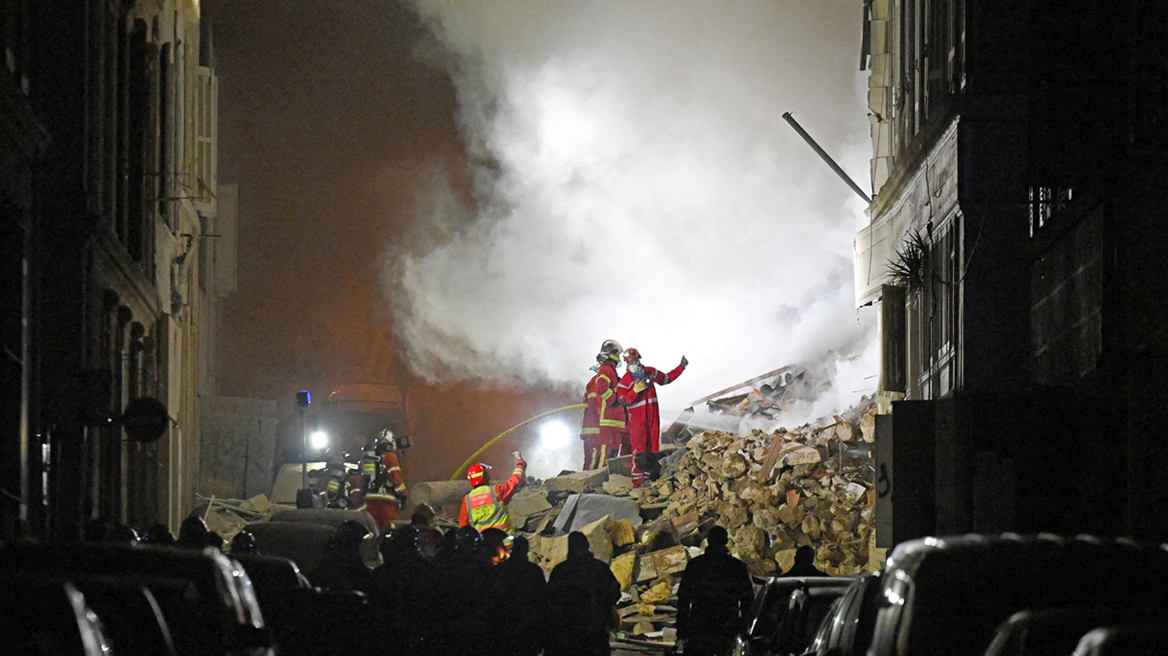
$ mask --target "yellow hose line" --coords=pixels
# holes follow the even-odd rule
[[[550,415],[562,412],[586,408],[586,404],[577,404],[563,407],[540,414],[530,418],[516,425],[492,439],[485,444],[475,452],[455,471],[450,480],[457,480],[480,454],[506,436],[525,425]]]

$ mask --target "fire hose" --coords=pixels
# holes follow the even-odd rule
[[[545,412],[530,418],[514,426],[495,437],[486,443],[471,455],[454,473],[449,480],[453,481],[459,479],[480,454],[506,436],[520,428],[530,423],[551,415],[572,410],[576,410],[586,408],[586,404],[576,404]]]

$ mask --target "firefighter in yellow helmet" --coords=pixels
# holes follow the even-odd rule
[[[516,461],[515,468],[511,476],[503,483],[492,486],[489,479],[488,467],[481,463],[472,464],[467,470],[467,476],[473,489],[465,498],[460,506],[459,521],[460,526],[472,526],[480,532],[489,528],[499,528],[511,535],[514,531],[508,513],[507,504],[517,490],[524,485],[526,464],[518,450],[512,453]]]

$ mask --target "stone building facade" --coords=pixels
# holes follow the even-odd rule
[[[213,300],[218,229],[216,162],[217,87],[208,26],[201,19],[198,0],[69,0],[47,3],[1,0],[7,68],[0,85],[15,104],[3,107],[5,126],[27,124],[24,146],[1,145],[6,159],[23,163],[21,182],[5,189],[5,205],[17,208],[24,241],[7,240],[4,248],[17,248],[22,270],[5,270],[5,283],[19,281],[20,297],[4,296],[4,316],[19,308],[22,330],[5,326],[5,349],[21,355],[5,379],[7,403],[20,398],[22,422],[6,422],[0,435],[4,450],[18,455],[4,475],[7,480],[18,467],[19,490],[5,486],[6,531],[68,539],[76,537],[85,522],[98,516],[142,527],[159,521],[175,527],[195,503],[199,452],[199,392],[206,379]],[[157,442],[130,441],[118,420],[129,401],[139,397],[155,397],[167,407],[166,430]]]
[[[1125,534],[1163,541],[1168,531],[1155,517],[1168,499],[1168,445],[1160,436],[1166,396],[1157,382],[1168,360],[1168,292],[1157,282],[1168,259],[1165,204],[1158,191],[1168,180],[1163,148],[1168,102],[1168,8],[1157,2],[918,0],[867,0],[863,63],[868,70],[872,148],[870,224],[854,236],[857,307],[873,305],[880,311],[882,362],[880,390],[893,411],[878,422],[878,467],[892,484],[880,510],[884,545],[927,534],[1009,530]]]

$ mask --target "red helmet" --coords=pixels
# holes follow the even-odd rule
[[[474,463],[467,468],[467,477],[473,488],[485,483],[488,479],[488,466],[481,463]]]
[[[641,360],[641,355],[636,348],[629,348],[624,351],[622,356],[623,360],[627,362],[632,359]]]

